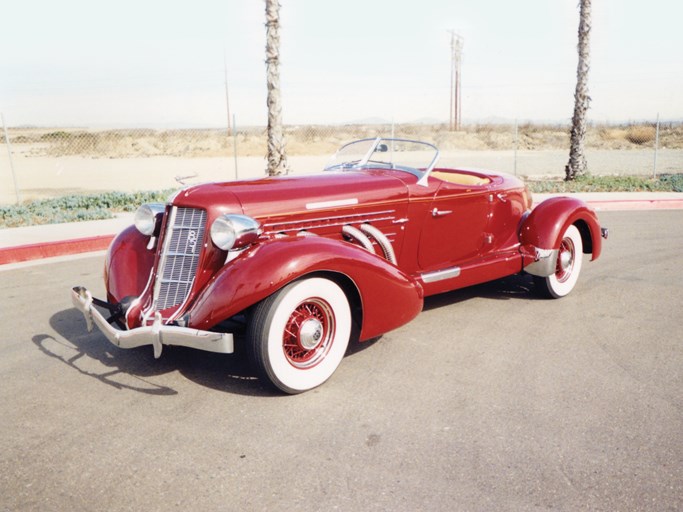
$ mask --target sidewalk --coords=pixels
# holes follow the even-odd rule
[[[4,229],[0,229],[0,265],[28,261],[37,259],[70,255],[105,250],[115,235],[133,223],[134,214],[118,214],[114,219],[61,224],[53,224]]]
[[[0,229],[0,265],[15,263],[45,258],[70,255],[105,250],[115,235],[133,223],[133,214],[119,214],[115,219],[64,224],[55,224],[4,229]],[[667,192],[659,193],[620,192],[616,193],[539,194],[534,194],[534,205],[548,198],[560,195],[565,195],[580,198],[597,211],[614,211],[672,209],[683,209],[683,193]]]

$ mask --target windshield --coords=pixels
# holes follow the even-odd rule
[[[338,150],[325,168],[325,170],[354,170],[366,168],[384,168],[401,170],[416,175],[421,182],[426,182],[427,176],[435,166],[439,156],[439,150],[431,144],[414,140],[374,138],[360,140],[347,144]]]

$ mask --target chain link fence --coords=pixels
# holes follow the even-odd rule
[[[110,129],[6,127],[0,150],[0,204],[10,204],[29,199],[106,191],[158,190],[203,181],[227,180],[259,177],[265,174],[266,132],[264,127],[243,127],[236,130],[220,129]],[[568,157],[569,126],[526,123],[494,124],[466,124],[458,131],[450,131],[447,124],[385,124],[320,125],[285,126],[285,137],[290,173],[320,172],[331,154],[344,143],[360,138],[386,136],[423,140],[436,144],[442,152],[441,164],[445,166],[492,169],[526,177],[563,177]],[[618,174],[652,175],[683,172],[683,123],[657,121],[591,126],[586,136],[586,150],[590,172],[595,175]]]

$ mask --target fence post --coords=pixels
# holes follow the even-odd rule
[[[14,166],[11,147],[5,122],[4,114],[0,112],[0,118],[2,122],[4,136],[9,158],[10,167],[12,175],[16,198],[17,204],[21,203],[21,198],[17,180]]]
[[[513,165],[514,175],[517,176],[517,162],[518,140],[518,121],[519,120],[515,119],[514,132],[514,158]]]
[[[657,113],[656,124],[655,140],[654,145],[654,152],[653,175],[653,179],[656,179],[657,173],[657,161],[659,141],[660,122],[659,117],[659,113]]]
[[[235,114],[233,114],[232,119],[232,123],[233,145],[234,160],[235,170],[235,179],[238,180],[238,169],[237,146],[237,131],[236,127]]]

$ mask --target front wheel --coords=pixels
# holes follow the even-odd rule
[[[547,277],[535,277],[536,286],[543,295],[552,298],[560,298],[565,296],[571,292],[577,281],[581,270],[583,253],[583,247],[581,235],[578,229],[575,225],[571,225],[566,230],[561,241],[557,258],[555,273]]]
[[[247,331],[250,357],[259,374],[281,390],[291,395],[317,387],[331,377],[345,354],[351,334],[351,313],[348,300],[343,290],[335,283],[327,279],[316,277],[293,282],[264,300],[255,307]]]

